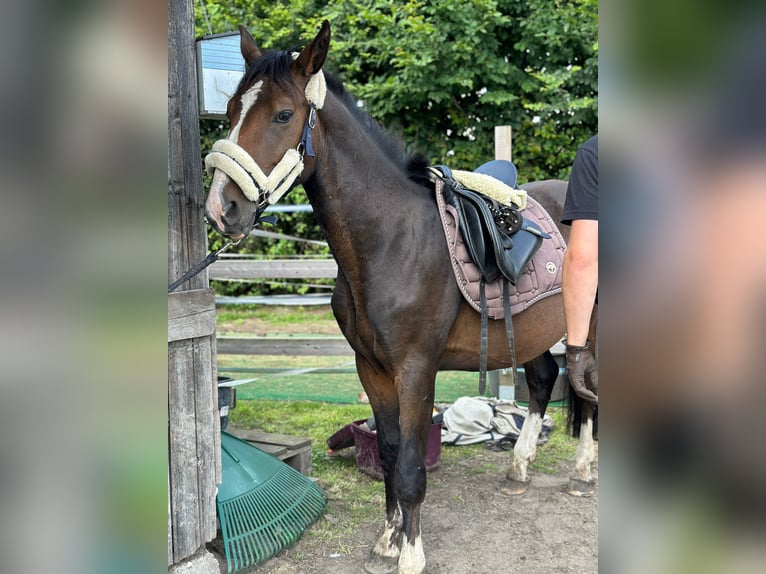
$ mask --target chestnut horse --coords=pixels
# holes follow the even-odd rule
[[[384,530],[365,565],[368,572],[422,573],[426,565],[420,534],[420,508],[426,493],[425,456],[434,400],[435,378],[438,370],[479,370],[480,316],[462,297],[453,274],[432,185],[427,183],[425,160],[405,157],[397,144],[364,112],[336,79],[322,72],[330,42],[330,25],[325,21],[316,37],[300,52],[262,52],[247,30],[241,27],[241,51],[248,68],[226,111],[231,126],[228,139],[217,141],[205,163],[214,175],[206,203],[207,218],[221,234],[237,240],[250,232],[267,206],[300,183],[304,187],[339,268],[331,306],[341,329],[355,353],[357,371],[373,409],[384,476],[386,507]],[[558,369],[547,350],[563,337],[565,326],[561,293],[540,300],[513,318],[517,360],[525,365],[531,400],[529,412],[514,451],[514,461],[503,484],[512,492],[523,491],[529,480],[526,469],[535,456],[536,441]],[[526,190],[559,221],[567,183],[553,180],[525,185]],[[510,368],[511,364],[503,321],[489,321],[488,369]],[[584,484],[590,482],[593,445],[590,432],[582,432],[574,477]],[[589,431],[591,415],[586,411],[582,429]]]

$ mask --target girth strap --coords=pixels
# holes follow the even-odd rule
[[[512,383],[515,388],[517,381],[517,367],[515,349],[515,343],[512,320],[512,315],[510,307],[510,293],[509,282],[507,278],[503,278],[503,297],[504,317],[506,330],[506,334],[512,365]]]
[[[484,395],[486,388],[487,358],[488,350],[488,313],[485,289],[485,280],[482,276],[480,283],[481,324],[480,337],[480,366],[479,389],[479,394]]]
[[[483,396],[486,390],[487,362],[488,362],[488,313],[485,289],[485,281],[483,277],[480,281],[480,296],[481,312],[480,335],[480,351],[479,394]],[[510,283],[507,278],[503,278],[503,297],[504,317],[506,332],[506,336],[511,359],[512,371],[512,379],[514,388],[517,382],[517,365],[515,351],[515,342],[510,305]]]

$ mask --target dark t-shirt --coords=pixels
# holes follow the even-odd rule
[[[561,222],[570,225],[573,220],[583,219],[590,220],[598,220],[598,134],[589,139],[578,148],[571,172]]]

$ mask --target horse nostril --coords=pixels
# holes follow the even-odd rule
[[[239,217],[239,208],[237,202],[231,201],[226,203],[223,207],[222,212],[222,220],[227,224],[236,222]]]

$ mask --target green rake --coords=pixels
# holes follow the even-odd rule
[[[288,465],[248,443],[226,432],[221,431],[222,459],[222,483],[219,487],[217,497],[217,508],[229,574],[233,574],[261,563],[297,541],[308,526],[320,517],[327,503],[326,494],[308,478]]]

